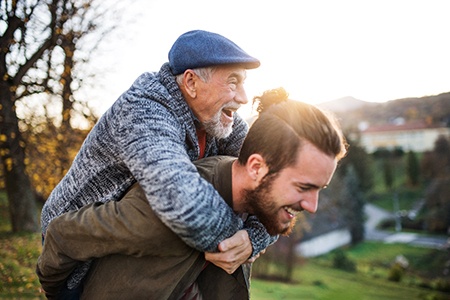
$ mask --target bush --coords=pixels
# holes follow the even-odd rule
[[[405,269],[402,265],[398,263],[394,263],[390,269],[389,271],[388,278],[389,281],[398,282],[400,282],[404,274],[405,270]]]
[[[342,270],[350,272],[355,272],[356,270],[356,264],[352,261],[346,256],[345,252],[339,249],[335,253],[333,259],[333,267]]]
[[[433,280],[433,285],[432,285],[434,289],[439,291],[449,293],[450,291],[450,279],[440,278]]]

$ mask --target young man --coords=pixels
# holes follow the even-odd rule
[[[43,207],[41,218],[43,237],[50,222],[56,217],[68,211],[75,211],[90,203],[119,200],[134,183],[139,182],[153,210],[159,218],[187,244],[200,251],[217,251],[219,243],[232,236],[244,227],[242,220],[237,217],[212,186],[198,175],[192,161],[205,157],[220,155],[237,156],[249,126],[234,112],[243,104],[247,103],[247,97],[243,86],[247,69],[258,68],[260,61],[249,55],[234,43],[221,35],[201,30],[194,30],[181,35],[175,42],[169,52],[169,62],[162,65],[159,72],[142,74],[102,117],[87,137],[67,174],[55,188]],[[245,226],[246,231],[240,231],[246,240],[246,249],[234,264],[238,265],[270,244],[269,236],[261,224],[254,223],[255,228]],[[68,282],[68,290],[74,289],[88,270],[88,265],[83,265]],[[235,243],[227,243],[227,248],[219,246],[219,250],[233,249]]]
[[[245,268],[240,268],[231,276],[211,264],[205,265],[204,255],[188,246],[160,221],[148,205],[144,190],[136,183],[121,201],[93,205],[57,218],[49,226],[43,252],[38,262],[37,271],[43,287],[49,298],[58,293],[59,288],[78,262],[100,257],[96,262],[87,279],[82,297],[86,299],[130,298],[179,299],[191,291],[189,287],[195,286],[204,299],[248,299],[248,273]],[[238,159],[227,157],[214,157],[195,162],[200,174],[212,184],[238,215],[251,214],[246,220],[253,223],[256,215],[271,235],[288,234],[294,224],[295,216],[304,209],[312,214],[316,211],[319,191],[328,185],[339,160],[345,155],[346,145],[342,133],[333,120],[316,107],[300,102],[289,100],[271,107],[267,112],[262,113],[252,126],[244,142]],[[209,260],[210,256],[216,254],[207,254],[205,259]]]

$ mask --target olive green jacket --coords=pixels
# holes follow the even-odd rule
[[[159,219],[151,209],[141,187],[136,183],[120,201],[111,201],[105,204],[96,203],[83,207],[79,211],[66,213],[52,221],[48,228],[42,253],[37,262],[37,274],[49,300],[55,297],[71,273],[79,263],[95,259],[91,269],[85,281],[82,299],[179,299],[185,289],[198,279],[205,299],[232,299],[248,299],[249,279],[249,268],[239,269],[235,274],[230,275],[211,264],[205,269],[205,273],[199,277],[205,264],[204,255],[188,246]],[[222,197],[231,205],[231,164],[235,158],[223,157],[211,157],[204,160],[198,168],[200,173],[217,188]]]

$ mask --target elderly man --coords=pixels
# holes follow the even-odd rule
[[[164,63],[158,73],[143,73],[133,84],[112,106],[101,118],[87,137],[67,174],[55,188],[43,207],[41,219],[44,240],[47,227],[54,218],[66,212],[77,210],[90,203],[119,200],[134,183],[139,182],[155,214],[188,245],[200,251],[214,251],[232,249],[237,243],[218,244],[245,227],[245,231],[240,231],[248,243],[236,245],[247,249],[237,251],[233,264],[238,265],[268,246],[270,238],[261,223],[246,227],[211,185],[199,176],[192,162],[200,158],[218,155],[237,156],[249,126],[234,112],[248,100],[243,86],[247,70],[258,67],[261,63],[228,39],[218,34],[200,30],[194,30],[181,35],[175,42],[169,52],[169,63]],[[77,286],[89,267],[85,264],[68,282],[69,291]]]
[[[47,239],[37,266],[37,272],[44,289],[51,299],[78,262],[101,257],[95,262],[93,270],[88,276],[82,298],[91,299],[131,298],[136,299],[179,299],[183,297],[190,299],[200,295],[205,299],[248,299],[248,273],[245,268],[240,268],[231,276],[211,264],[205,264],[204,255],[187,245],[160,221],[147,204],[145,191],[136,183],[121,201],[102,204],[94,204],[79,211],[66,214],[54,220],[49,226]],[[249,213],[248,222],[254,222],[257,216],[271,235],[288,234],[298,213],[304,210],[313,213],[317,210],[318,192],[329,184],[338,162],[346,153],[345,141],[337,124],[316,107],[300,102],[288,100],[265,111],[252,126],[244,143],[238,159],[220,156],[209,158],[195,162],[200,174],[212,184],[239,216]]]

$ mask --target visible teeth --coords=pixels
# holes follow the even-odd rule
[[[295,216],[301,212],[296,210],[295,210],[290,207],[284,207],[285,210],[290,214],[294,216]]]

